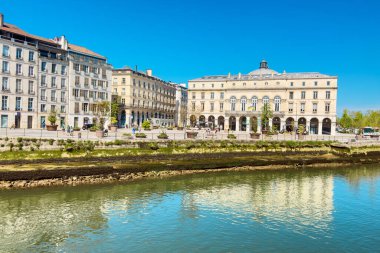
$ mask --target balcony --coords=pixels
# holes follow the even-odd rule
[[[65,98],[61,98],[61,102],[64,103],[66,103],[66,99]]]
[[[35,95],[35,91],[31,90],[29,90],[28,93],[30,95]]]
[[[51,102],[57,102],[57,98],[53,97],[51,97]]]
[[[75,83],[76,88],[77,87],[80,87],[80,83]]]
[[[80,97],[78,96],[74,98],[76,99],[74,100],[80,101]]]
[[[23,90],[21,89],[16,89],[16,93],[18,94],[22,94],[23,92]]]
[[[28,108],[28,112],[34,112],[34,109],[32,108]]]
[[[11,73],[10,72],[9,69],[2,69],[2,73],[7,74]]]
[[[1,110],[4,111],[9,111],[9,108],[7,107],[2,107]]]
[[[42,96],[40,97],[41,101],[46,101],[47,99],[47,97],[46,96]]]
[[[89,101],[89,97],[84,97],[85,102],[86,101]]]
[[[2,90],[3,93],[10,93],[10,88],[8,87],[3,87]]]
[[[47,87],[47,84],[46,83],[42,83],[41,82],[40,87]]]
[[[17,107],[16,106],[15,111],[22,111],[22,108],[21,107]]]

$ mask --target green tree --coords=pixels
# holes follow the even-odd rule
[[[118,100],[114,100],[111,104],[111,124],[115,126],[116,124],[117,126],[118,121],[119,107],[120,107],[118,102],[116,101]]]
[[[53,127],[56,123],[57,119],[57,114],[55,110],[51,110],[48,117],[48,120],[51,124]]]
[[[353,121],[347,109],[345,109],[342,116],[339,120],[339,125],[344,128],[346,129],[354,127],[353,126]]]
[[[145,120],[142,124],[142,126],[144,129],[145,130],[149,130],[151,128],[151,124],[149,120]]]
[[[263,107],[262,108],[261,116],[261,120],[263,128],[263,130],[267,131],[269,127],[269,121],[273,116],[273,111],[272,111],[269,103],[265,103]]]
[[[95,113],[97,120],[96,119],[97,124],[96,128],[100,130],[104,130],[104,124],[106,120],[106,118],[110,116],[111,106],[110,107],[110,102],[106,101],[101,101],[103,102],[98,102],[96,105],[96,113]]]
[[[356,128],[361,128],[365,126],[364,117],[363,113],[359,111],[355,112],[353,112],[352,111],[351,116],[353,120],[353,127]]]

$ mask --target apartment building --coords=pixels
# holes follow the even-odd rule
[[[259,68],[247,74],[227,75],[220,75],[206,76],[189,81],[188,119],[191,125],[199,125],[203,127],[219,128],[223,130],[242,131],[261,131],[263,126],[261,120],[261,112],[264,104],[268,104],[273,112],[273,117],[269,120],[268,124],[271,129],[290,131],[296,130],[298,125],[302,124],[310,134],[325,134],[334,135],[336,127],[336,111],[338,83],[337,77],[315,72],[303,73],[280,73],[269,68],[267,61],[262,61]]]
[[[106,58],[85,48],[68,43],[64,36],[53,39],[48,39],[30,34],[14,25],[4,22],[4,16],[0,13],[0,61],[2,66],[0,79],[2,86],[1,93],[2,105],[0,113],[0,127],[31,128],[46,128],[48,116],[51,111],[56,111],[59,117],[58,124],[63,128],[67,125],[80,127],[85,123],[93,121],[97,101],[110,101],[110,84],[112,72],[112,68],[107,62]]]
[[[176,86],[176,101],[175,120],[175,125],[179,127],[186,127],[187,125],[187,115],[188,99],[188,95],[187,88],[185,84],[179,84],[177,85]]]
[[[139,127],[145,120],[149,120],[156,126],[175,126],[176,96],[176,85],[172,83],[164,81],[152,75],[152,70],[148,70],[145,72],[137,71],[127,67],[126,68],[114,69],[112,73],[112,95],[119,97],[121,107],[118,120],[120,127],[130,126],[134,125]]]

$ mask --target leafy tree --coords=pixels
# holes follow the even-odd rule
[[[110,103],[111,102],[105,101],[101,101],[96,104],[96,112],[95,114],[97,118],[96,121],[97,125],[97,129],[102,130],[104,130],[104,124],[106,120],[110,115],[111,108]]]
[[[344,128],[346,129],[354,127],[353,126],[353,121],[350,115],[349,114],[347,109],[345,109],[342,116],[339,120],[339,125]]]
[[[267,131],[269,126],[269,121],[273,116],[273,111],[272,111],[269,103],[265,103],[263,107],[262,106],[261,118],[263,129],[263,130]]]
[[[49,113],[48,119],[52,126],[56,124],[57,118],[57,114],[55,110],[51,110],[50,115]]]
[[[118,104],[117,100],[113,100],[115,101],[112,101],[111,106],[111,124],[113,125],[117,125],[118,121],[117,118],[118,120],[119,108],[119,102]]]

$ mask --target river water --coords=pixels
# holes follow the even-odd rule
[[[353,168],[239,172],[226,172],[181,176],[165,179],[150,179],[120,184],[91,186],[61,187],[20,190],[0,191],[0,252],[263,252],[380,252],[380,166],[363,166]]]

